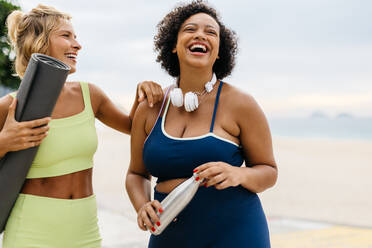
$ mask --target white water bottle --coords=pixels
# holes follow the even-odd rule
[[[172,190],[167,196],[161,203],[163,209],[162,213],[157,212],[160,218],[161,225],[159,226],[154,225],[155,231],[149,230],[154,235],[160,235],[163,231],[175,218],[188,204],[192,199],[198,189],[200,184],[204,180],[199,180],[198,176],[195,172],[192,177],[182,183]]]

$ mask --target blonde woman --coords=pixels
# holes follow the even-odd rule
[[[136,99],[129,116],[119,110],[105,94],[96,85],[80,82],[66,82],[57,101],[56,105],[51,117],[27,122],[15,122],[14,115],[16,102],[14,93],[0,99],[0,156],[4,156],[7,152],[19,150],[34,146],[40,145],[39,149],[28,174],[21,193],[16,202],[6,226],[3,242],[3,248],[15,247],[20,248],[33,247],[44,248],[81,248],[85,247],[90,248],[101,247],[101,239],[97,223],[97,214],[96,201],[92,186],[92,174],[93,158],[97,145],[97,139],[95,127],[95,118],[118,131],[129,134],[131,130],[131,121],[138,104],[137,99],[143,100],[145,93],[151,106],[162,98],[162,90],[160,86],[152,82],[139,83]],[[18,76],[22,78],[29,60],[32,53],[42,53],[57,58],[71,67],[70,73],[75,73],[77,60],[81,46],[78,42],[69,15],[47,6],[39,5],[28,13],[15,11],[8,17],[7,22],[9,36],[16,53],[15,68]],[[44,124],[49,124],[43,127],[37,127]]]

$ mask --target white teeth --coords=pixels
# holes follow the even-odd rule
[[[69,58],[76,59],[77,57],[77,55],[73,54],[67,54],[65,55]]]
[[[205,46],[201,44],[195,44],[191,46],[190,49],[191,51],[197,48],[199,48],[203,49],[204,52],[208,51],[207,50],[206,46]]]

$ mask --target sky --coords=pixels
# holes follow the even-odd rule
[[[237,33],[239,40],[239,49],[236,66],[231,76],[223,80],[253,95],[268,117],[308,117],[314,112],[321,112],[332,117],[345,112],[357,117],[372,117],[372,1],[368,0],[232,0],[212,0],[208,3],[216,8],[220,15],[223,23]],[[164,87],[175,81],[155,61],[156,55],[153,49],[153,38],[156,33],[156,25],[180,1],[161,0],[157,1],[143,0],[130,1],[66,0],[19,0],[18,2],[24,11],[28,11],[39,3],[50,5],[73,16],[72,21],[80,43],[83,48],[79,54],[77,72],[69,77],[70,80],[88,81],[99,86],[115,101],[129,107],[135,94],[136,84],[141,81],[150,80],[157,82]]]

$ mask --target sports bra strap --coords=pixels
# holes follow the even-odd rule
[[[155,122],[149,134],[146,138],[144,142],[144,144],[145,144],[147,140],[150,136],[155,127],[156,123],[157,123],[159,118],[161,114],[165,103],[167,98],[167,96],[169,92],[174,86],[170,86],[166,91],[165,96],[164,94],[164,98],[162,104],[162,105],[159,112]]]
[[[215,104],[214,108],[213,115],[211,123],[210,132],[213,132],[215,119],[218,105],[220,93],[222,88],[223,83],[221,80],[220,83],[216,97]]]
[[[169,91],[174,88],[173,84],[172,86],[168,87],[168,89],[167,89],[165,94],[164,97],[161,108],[160,109],[159,113],[157,117],[156,121],[158,120],[161,114],[165,104]]]
[[[80,84],[82,92],[84,103],[84,111],[88,111],[86,112],[93,114],[94,112],[91,104],[90,93],[89,86],[87,82],[80,82]]]

